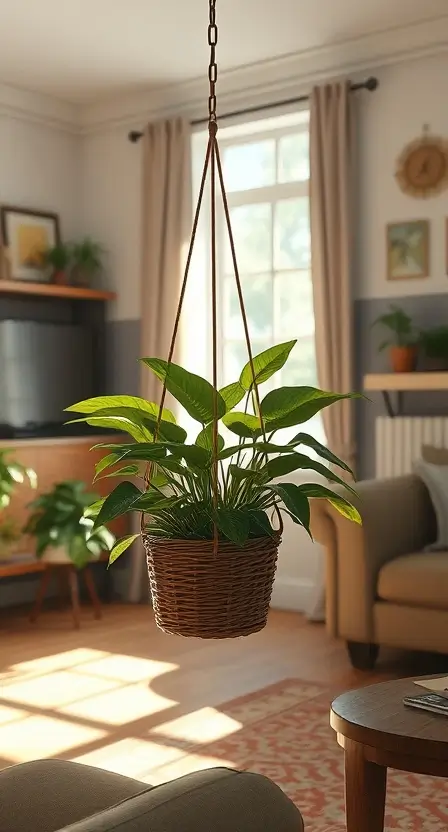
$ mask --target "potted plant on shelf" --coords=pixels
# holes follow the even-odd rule
[[[12,555],[21,536],[20,530],[13,518],[4,515],[4,510],[8,508],[16,488],[28,481],[31,487],[35,488],[37,484],[36,474],[33,470],[23,465],[13,458],[11,451],[0,449],[0,558],[8,558]]]
[[[423,353],[425,369],[429,371],[444,371],[448,370],[448,326],[442,325],[421,331],[419,341]]]
[[[103,259],[106,252],[101,245],[88,237],[86,237],[80,241],[73,244],[72,249],[72,280],[74,285],[85,286],[91,286],[94,281],[103,269]]]
[[[50,492],[40,495],[29,507],[33,510],[24,528],[24,533],[34,536],[36,540],[36,556],[54,564],[72,563],[77,569],[82,569],[90,562],[99,558],[103,552],[110,550],[115,541],[114,535],[102,526],[94,526],[94,521],[89,514],[88,508],[98,495],[86,492],[85,483],[78,481],[66,481],[55,485]]]
[[[59,285],[66,285],[68,282],[68,272],[72,257],[70,246],[63,243],[57,243],[56,245],[43,251],[41,256],[42,268],[50,272],[50,278],[52,283]]]
[[[142,513],[141,531],[146,552],[156,621],[165,631],[213,638],[246,635],[262,628],[266,624],[284,513],[310,534],[310,498],[325,498],[346,517],[360,523],[359,511],[341,494],[329,489],[326,480],[352,492],[351,487],[333,471],[335,465],[350,474],[349,467],[310,435],[300,431],[286,442],[275,435],[283,429],[300,426],[324,408],[352,395],[328,393],[311,387],[281,387],[270,392],[260,401],[254,391],[282,368],[296,342],[292,341],[263,351],[244,367],[238,380],[218,391],[209,382],[175,364],[156,358],[141,359],[198,425],[198,432],[193,442],[188,441],[186,432],[177,422],[172,412],[144,399],[128,396],[99,397],[76,404],[67,409],[82,415],[73,420],[104,427],[118,427],[132,437],[133,442],[100,444],[106,454],[96,466],[96,477],[107,475],[113,466],[115,476],[126,478],[92,509],[97,513],[94,529],[133,510]],[[322,483],[291,484],[287,476],[298,469],[322,476]],[[130,535],[118,541],[110,554],[112,564],[140,535]],[[217,430],[219,421],[236,437],[228,448]],[[330,464],[329,468],[307,453],[308,449]]]
[[[391,367],[394,372],[400,373],[411,372],[416,369],[417,359],[418,354],[417,349],[418,338],[411,319],[401,308],[395,305],[390,305],[390,311],[378,317],[374,322],[372,326],[380,325],[386,328],[391,334],[389,338],[381,343],[378,349],[381,351],[388,347]]]

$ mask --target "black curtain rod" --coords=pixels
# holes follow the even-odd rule
[[[241,110],[226,113],[220,117],[220,120],[233,118],[261,112],[297,104],[307,102],[310,97],[308,94],[301,96],[265,105],[259,105]],[[371,92],[375,91],[379,85],[378,79],[374,77],[369,77],[366,81],[350,85],[350,91],[354,92],[365,89]],[[144,136],[142,131],[131,131],[128,135],[129,142],[136,143]],[[191,126],[198,126],[208,124],[208,118],[202,118],[191,121]]]

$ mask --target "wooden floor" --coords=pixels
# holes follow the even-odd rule
[[[282,679],[295,678],[322,683],[334,691],[396,677],[442,671],[440,659],[383,651],[375,673],[366,674],[351,670],[343,645],[329,638],[322,625],[310,624],[297,614],[272,612],[268,626],[263,632],[246,639],[220,642],[204,642],[167,636],[157,630],[147,607],[112,606],[105,609],[102,621],[92,621],[90,610],[83,611],[82,628],[78,631],[72,630],[69,612],[50,612],[43,614],[38,624],[30,627],[23,613],[3,613],[0,622],[0,767],[33,759],[56,757],[81,761],[135,776],[141,776],[141,757],[151,747],[151,755],[160,754],[160,765],[164,766],[169,748],[158,746],[154,732],[175,722],[179,741],[192,740],[191,733],[198,733],[211,714],[219,715],[219,705],[241,695],[263,688]],[[187,720],[186,737],[182,737],[182,718]]]

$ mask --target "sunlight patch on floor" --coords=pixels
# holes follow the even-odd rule
[[[140,682],[145,680],[149,682],[162,675],[178,669],[178,665],[162,661],[158,661],[125,655],[115,654],[110,654],[95,661],[90,661],[82,667],[82,672],[104,678],[111,679],[123,682]]]
[[[97,767],[119,774],[138,779],[145,777],[154,769],[168,764],[185,755],[185,750],[138,739],[129,738],[108,745],[89,753],[73,758],[73,761],[80,763]]]
[[[55,709],[75,701],[84,699],[117,687],[120,683],[85,675],[71,670],[63,670],[41,676],[37,678],[29,678],[23,681],[14,682],[4,687],[2,693],[2,698],[10,703],[16,703],[44,709]]]
[[[139,720],[157,713],[178,704],[177,702],[156,694],[143,684],[122,687],[112,691],[80,701],[73,702],[58,709],[62,713],[108,725],[120,726]],[[106,680],[101,681],[107,684]]]
[[[211,707],[206,707],[199,710],[157,726],[152,731],[153,735],[161,734],[174,739],[190,742],[210,743],[234,734],[242,728],[242,724]]]
[[[29,716],[28,712],[18,709],[18,708],[0,705],[0,727],[6,724],[17,720],[21,720]],[[1,749],[1,740],[0,742],[0,751]]]
[[[31,716],[25,719],[3,725],[1,729],[1,754],[15,763],[25,762],[36,759],[59,755],[76,748],[97,740],[103,739],[106,735],[104,731],[42,716]]]
[[[86,662],[97,660],[110,654],[108,652],[100,651],[95,649],[83,648],[78,648],[69,651],[57,653],[42,657],[22,662],[12,665],[12,670],[28,673],[37,673],[41,674],[52,671],[71,667],[75,667]]]

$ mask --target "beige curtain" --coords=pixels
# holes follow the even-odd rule
[[[191,228],[191,167],[190,126],[182,117],[150,124],[145,129],[143,140],[142,247],[141,306],[141,356],[167,358],[178,303],[187,242]],[[137,602],[148,597],[148,586],[145,561],[141,546],[136,545],[132,554],[132,564],[129,589],[129,600]],[[160,386],[151,372],[142,364],[140,394],[149,401],[157,401],[160,397]]]
[[[318,378],[320,387],[337,392],[353,391],[354,379],[353,309],[351,283],[351,263],[352,223],[351,212],[353,141],[350,108],[350,83],[330,84],[312,89],[310,112],[310,197],[312,262]],[[344,401],[322,412],[329,447],[354,469],[356,452],[353,402]]]

